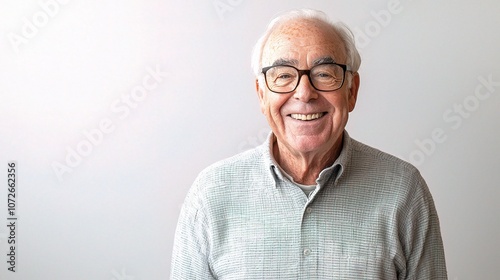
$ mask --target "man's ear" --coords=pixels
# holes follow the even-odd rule
[[[358,72],[354,72],[356,73],[352,73],[351,87],[350,88],[348,91],[349,91],[348,103],[349,107],[349,112],[351,112],[354,110],[357,99],[360,82],[360,77]]]
[[[259,80],[258,77],[255,81],[255,85],[257,94],[259,99],[259,102],[262,113],[266,114],[265,113],[265,100],[264,96],[265,92],[264,93],[264,88],[260,86]]]

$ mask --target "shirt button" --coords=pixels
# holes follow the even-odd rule
[[[303,254],[306,256],[309,256],[311,254],[311,250],[307,248],[303,250]]]
[[[309,214],[312,212],[312,208],[311,207],[307,207],[306,209],[306,213]]]

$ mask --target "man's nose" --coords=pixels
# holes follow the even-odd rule
[[[309,77],[305,74],[303,74],[299,79],[299,83],[294,93],[294,98],[295,98],[305,103],[306,103],[313,99],[317,99],[318,97],[318,93],[314,88],[311,83]]]

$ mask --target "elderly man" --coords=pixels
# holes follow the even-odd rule
[[[261,108],[272,130],[266,142],[261,146],[210,166],[199,175],[186,198],[180,216],[174,244],[171,279],[183,279],[424,279],[428,280],[447,279],[443,248],[438,218],[433,201],[425,182],[417,170],[410,164],[352,139],[345,130],[349,114],[355,107],[360,81],[358,70],[360,62],[352,34],[343,24],[331,24],[323,13],[309,10],[301,10],[287,13],[273,20],[254,50],[253,65],[256,76],[256,88]]]

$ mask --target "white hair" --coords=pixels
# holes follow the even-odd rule
[[[283,14],[273,19],[269,24],[266,31],[258,40],[253,49],[251,66],[256,77],[260,77],[262,66],[262,57],[265,46],[272,32],[285,23],[295,20],[314,20],[325,24],[330,27],[341,39],[345,48],[347,59],[346,63],[351,72],[348,72],[348,87],[350,88],[352,79],[352,75],[349,73],[354,73],[358,71],[361,63],[361,58],[357,49],[356,50],[354,35],[347,25],[341,22],[331,23],[326,14],[320,11],[309,9],[301,9],[299,10],[293,10]]]

